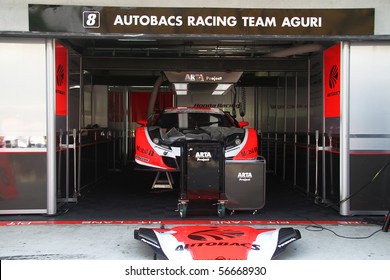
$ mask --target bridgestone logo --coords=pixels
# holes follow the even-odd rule
[[[237,176],[239,182],[240,181],[251,181],[252,177],[252,173],[250,172],[239,172]]]
[[[64,66],[63,64],[59,64],[57,68],[56,76],[56,80],[57,86],[61,87],[64,81],[65,77]]]
[[[329,77],[329,86],[332,90],[334,88],[338,80],[339,73],[337,65],[333,65],[330,72]]]

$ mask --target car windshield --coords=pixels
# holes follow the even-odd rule
[[[155,126],[160,126],[160,127],[169,129],[173,127],[181,129],[196,129],[200,127],[234,127],[234,125],[226,115],[224,114],[201,113],[197,112],[172,112],[161,114],[155,123]]]

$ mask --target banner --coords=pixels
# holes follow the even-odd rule
[[[129,98],[129,107],[132,111],[131,119],[128,120],[131,122],[135,122],[139,120],[145,120],[149,117],[147,116],[149,103],[151,93],[147,92],[131,92],[131,104]],[[157,97],[154,109],[154,112],[158,112],[165,108],[173,107],[173,92],[160,92]]]
[[[324,51],[324,80],[324,118],[340,117],[340,75],[341,71],[340,66],[340,44],[338,44]]]
[[[259,35],[296,35],[313,36],[374,35],[375,9],[256,9],[212,8],[161,8],[125,7],[102,7],[42,5],[29,4],[29,30],[37,32],[49,32],[88,33],[92,35],[117,34],[136,34],[132,39],[142,37],[150,34],[175,36],[184,34],[189,35],[196,34],[205,35],[209,34],[254,36]]]
[[[68,86],[68,52],[67,48],[61,45],[60,43],[56,42],[55,53],[55,67],[56,99],[56,116],[67,116],[67,108]]]

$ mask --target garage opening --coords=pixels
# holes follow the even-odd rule
[[[239,121],[245,121],[256,131],[258,138],[258,154],[265,159],[265,206],[259,211],[240,211],[228,216],[233,219],[340,219],[338,211],[339,189],[339,118],[330,119],[331,125],[325,123],[323,107],[323,51],[339,43],[337,42],[217,40],[187,40],[79,39],[62,39],[57,42],[69,50],[69,92],[67,116],[57,116],[58,149],[57,156],[57,193],[60,213],[72,209],[84,218],[105,219],[167,219],[178,218],[178,195],[180,191],[180,172],[163,172],[159,170],[147,170],[135,162],[135,134],[138,119],[147,119],[151,106],[154,112],[173,106],[216,107],[228,112]],[[189,83],[191,89],[185,94],[167,78],[167,73],[176,73],[195,76],[205,72],[243,73],[222,95],[212,95],[210,89],[201,84]],[[218,218],[212,207],[199,207],[186,218]],[[154,104],[149,105],[154,90],[156,95]]]
[[[234,133],[221,133],[226,136],[235,135],[230,148],[241,145],[243,132],[250,128],[257,139],[257,147],[246,150],[246,155],[255,151],[264,159],[266,200],[262,215],[275,208],[285,215],[288,209],[302,209],[306,202],[312,207],[304,213],[315,213],[314,208],[330,210],[339,215],[372,214],[382,215],[388,212],[387,176],[380,176],[389,165],[388,127],[378,120],[386,119],[389,83],[386,74],[389,45],[387,36],[377,36],[375,8],[357,9],[317,9],[173,8],[101,7],[30,4],[28,8],[28,21],[24,18],[28,31],[2,31],[0,45],[2,57],[7,63],[2,69],[5,92],[10,93],[2,104],[0,145],[2,173],[7,176],[0,183],[1,196],[4,201],[0,213],[56,213],[57,203],[61,213],[70,206],[78,209],[100,189],[102,196],[93,201],[101,203],[116,200],[107,196],[117,194],[116,187],[123,184],[122,196],[133,205],[135,196],[142,206],[156,198],[159,203],[163,195],[171,193],[177,205],[177,176],[182,177],[183,172],[142,171],[135,160],[137,128],[148,125],[151,114],[171,106],[190,106],[199,110],[212,106],[227,115],[236,117]],[[241,73],[238,79],[230,83],[219,83],[220,75],[209,75],[215,80],[206,84],[195,83],[206,73]],[[189,79],[184,83],[173,80],[167,73],[183,74]],[[18,77],[8,69],[17,69],[26,82],[19,85]],[[243,170],[239,175],[241,179],[249,179],[251,173]],[[154,195],[153,190],[161,195],[141,200],[141,194]],[[190,124],[189,117],[181,119],[182,128]],[[24,111],[20,105],[22,98],[28,106]],[[212,155],[199,150],[202,159]],[[214,124],[215,116],[209,116],[209,125]],[[375,114],[360,114],[366,109]],[[213,132],[225,129],[210,128]],[[84,208],[80,213],[92,212]],[[24,96],[33,89],[34,94]]]

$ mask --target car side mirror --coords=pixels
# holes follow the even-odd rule
[[[238,123],[239,127],[242,128],[249,125],[249,122],[245,121],[241,121],[239,122]]]
[[[147,126],[147,120],[140,120],[136,121],[136,123],[142,126]]]

